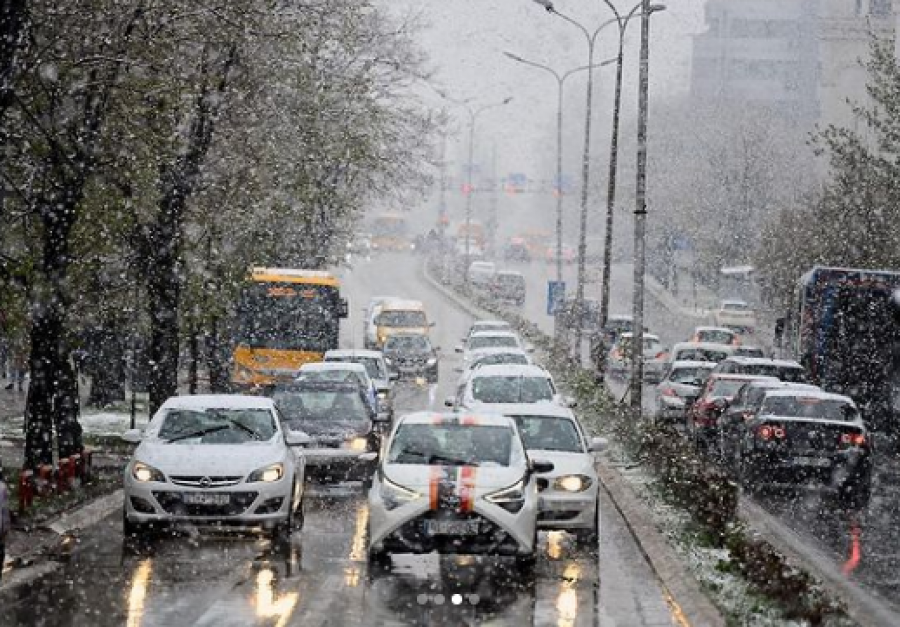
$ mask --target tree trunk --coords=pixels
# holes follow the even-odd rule
[[[59,376],[57,383],[57,393],[55,397],[54,414],[56,424],[59,458],[65,458],[77,453],[81,453],[83,449],[82,436],[82,428],[78,421],[80,406],[77,378],[67,355],[60,355]]]
[[[59,369],[59,339],[61,335],[62,324],[58,309],[52,306],[35,308],[31,330],[30,380],[26,402],[25,419],[25,468],[34,469],[43,464],[52,465],[54,460],[52,435],[53,431],[53,402],[56,380]]]
[[[27,40],[27,35],[29,15],[27,0],[0,0],[0,119],[14,100],[14,92],[13,87],[18,69],[20,55],[18,54]]]
[[[227,344],[222,338],[219,319],[217,317],[212,319],[209,332],[206,338],[206,362],[209,379],[210,391],[214,393],[225,393],[229,391],[229,357]]]
[[[200,358],[199,353],[199,343],[198,334],[192,322],[189,329],[188,344],[189,353],[188,376],[188,386],[190,395],[196,395],[198,392],[198,371]]]
[[[123,344],[124,332],[116,323],[106,322],[102,327],[93,331],[90,335],[87,349],[88,353],[88,373],[91,379],[91,386],[87,401],[88,406],[102,408],[110,406],[116,402],[125,400],[125,348]]]

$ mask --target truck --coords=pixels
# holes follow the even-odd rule
[[[857,402],[869,427],[893,440],[899,435],[898,420],[900,405],[900,272],[829,267],[814,267],[799,279],[790,313],[776,322],[776,346],[782,346],[784,356],[793,357],[804,366],[811,382],[827,391],[848,395]]]

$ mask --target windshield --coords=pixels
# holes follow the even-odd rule
[[[553,399],[554,391],[550,380],[545,377],[507,376],[485,376],[475,378],[472,383],[472,397],[477,401],[487,403],[530,403]]]
[[[385,351],[394,352],[416,352],[418,353],[430,351],[430,344],[428,340],[425,336],[415,335],[407,336],[392,336],[387,339],[384,347]]]
[[[473,336],[468,343],[468,349],[475,350],[485,348],[510,348],[519,346],[517,339],[513,336],[503,335],[505,336],[495,336],[485,335],[483,336]]]
[[[387,374],[380,359],[373,357],[343,356],[333,357],[326,357],[326,362],[351,363],[359,364],[364,366],[368,375],[372,379],[387,379]]]
[[[764,399],[760,411],[760,415],[767,415],[791,417],[814,418],[841,421],[855,421],[859,416],[858,410],[852,405],[843,400],[833,399],[825,399],[817,397],[787,396],[769,396]]]
[[[722,309],[726,311],[730,311],[739,312],[748,311],[749,307],[746,303],[736,302],[727,302],[722,304]]]
[[[510,428],[499,426],[476,426],[452,424],[443,425],[404,424],[396,431],[388,456],[388,463],[448,466],[509,466],[515,434]]]
[[[735,396],[742,386],[746,384],[747,380],[716,379],[708,396],[730,398]]]
[[[360,393],[348,390],[335,391],[317,390],[292,390],[288,391],[276,391],[273,398],[283,416],[288,423],[309,421],[336,422],[364,422],[370,419],[366,404]]]
[[[329,286],[285,283],[255,283],[246,287],[238,307],[237,318],[238,325],[237,336],[238,343],[253,348],[266,348],[323,352],[338,346],[339,319],[337,312],[339,297],[337,288]]]
[[[581,453],[585,451],[583,443],[575,424],[570,419],[555,417],[533,416],[514,416],[517,422],[525,444],[526,449]]]
[[[708,367],[681,367],[673,369],[669,376],[669,380],[675,383],[693,385],[695,384],[695,380],[705,378],[712,369],[712,364]]]
[[[733,340],[734,334],[730,332],[722,330],[705,330],[697,332],[697,336],[698,340],[704,342],[724,344],[730,344]]]
[[[472,366],[500,365],[504,364],[515,365],[528,365],[529,361],[525,355],[517,353],[498,353],[484,356],[478,359],[473,362]]]
[[[728,352],[713,349],[697,348],[680,348],[675,356],[675,360],[694,361],[719,362],[724,360],[729,356]]]
[[[365,387],[368,383],[362,373],[349,370],[332,369],[324,370],[301,370],[298,377],[299,381],[326,382],[350,382],[358,384]]]
[[[192,444],[239,444],[254,441],[265,441],[271,439],[276,432],[275,420],[271,411],[264,409],[224,409],[209,408],[205,409],[171,409],[167,411],[158,433],[159,438],[175,443]]]
[[[806,379],[804,371],[802,368],[772,364],[752,364],[742,366],[740,370],[744,373],[761,376],[772,376],[786,382],[797,383],[803,383]]]
[[[423,327],[427,326],[427,320],[424,312],[419,310],[390,310],[379,313],[375,320],[377,326],[394,327]]]

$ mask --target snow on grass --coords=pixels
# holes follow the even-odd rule
[[[104,411],[87,411],[82,413],[79,419],[84,435],[99,436],[113,436],[120,435],[131,427],[131,416],[129,411]],[[24,417],[18,417],[0,420],[0,438],[23,438]],[[148,421],[148,416],[139,412],[136,416],[136,428],[144,428]]]

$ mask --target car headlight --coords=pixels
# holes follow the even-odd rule
[[[385,361],[388,366],[389,364],[389,366],[393,364],[393,358],[387,357],[385,357]]]
[[[500,507],[509,512],[513,513],[517,513],[524,507],[525,501],[525,495],[524,490],[525,484],[522,478],[518,482],[508,487],[485,496],[485,500]]]
[[[142,483],[151,482],[165,482],[166,479],[163,473],[159,470],[147,464],[137,461],[136,461],[132,468],[132,475],[135,480]]]
[[[379,391],[377,394],[378,399],[383,401],[388,399],[388,392],[386,391]]]
[[[553,486],[555,490],[567,492],[582,492],[590,488],[593,483],[592,478],[582,475],[569,475],[559,477],[555,480]]]
[[[284,477],[285,471],[283,463],[277,463],[266,467],[258,469],[251,473],[247,479],[247,483],[258,482],[263,482],[270,483],[279,481]]]
[[[356,437],[349,440],[345,443],[345,448],[355,451],[366,451],[368,448],[368,439],[365,437]]]
[[[392,510],[423,497],[420,493],[402,486],[391,481],[385,477],[382,478],[380,494],[386,510]]]
[[[432,357],[427,360],[427,365],[430,366],[434,366],[436,363],[437,365],[437,358]]]

